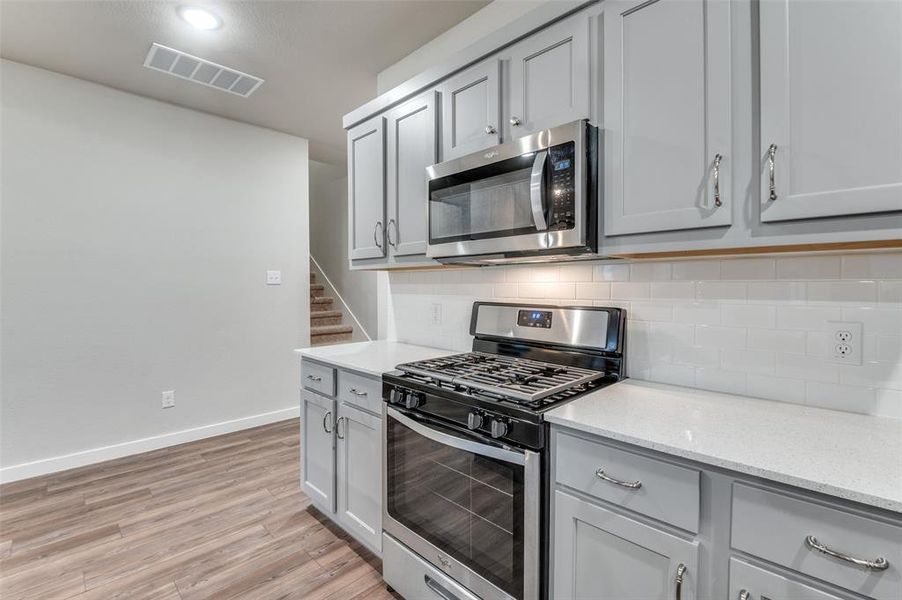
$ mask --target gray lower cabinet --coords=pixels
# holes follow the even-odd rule
[[[330,512],[335,512],[335,441],[333,431],[335,420],[335,400],[304,389],[302,396],[300,421],[302,446],[301,460],[302,488],[312,500]]]
[[[339,519],[347,531],[370,547],[377,549],[381,548],[382,522],[381,487],[382,483],[381,470],[381,419],[342,402],[338,408],[338,419],[336,423],[337,451],[337,499]]]
[[[781,599],[804,600],[842,600],[840,597],[794,580],[768,569],[753,565],[740,559],[732,558],[730,562],[729,571],[730,589],[729,596],[730,600],[777,600]]]
[[[382,492],[381,459],[382,436],[381,415],[360,407],[365,396],[353,396],[352,390],[367,395],[381,389],[381,380],[304,359],[302,366],[303,375],[331,370],[336,372],[339,383],[338,397],[330,397],[309,389],[303,389],[301,395],[301,486],[317,508],[377,555],[381,555],[382,541]],[[348,393],[354,397],[354,404],[344,400]],[[304,388],[314,383],[304,379]],[[374,405],[381,409],[381,402]]]
[[[695,598],[698,557],[698,543],[631,519],[595,504],[559,490],[555,492],[553,597],[557,600],[620,600],[627,599],[658,600],[691,600]]]
[[[470,68],[442,83],[439,88],[441,96],[442,115],[441,124],[441,160],[445,161],[496,145],[501,142],[501,126],[500,61],[496,58],[491,58]]]
[[[545,29],[511,47],[509,65],[509,96],[506,100],[509,138],[514,139],[579,119],[590,118],[590,83],[592,79],[590,69],[589,16],[583,12]]]

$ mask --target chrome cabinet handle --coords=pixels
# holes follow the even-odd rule
[[[680,563],[676,572],[675,581],[675,600],[681,600],[681,589],[683,581],[683,577],[687,569],[687,567],[682,563]]]
[[[544,231],[548,229],[548,225],[545,218],[545,198],[544,169],[548,151],[544,150],[536,153],[530,176],[530,204],[536,229],[538,231]]]
[[[859,559],[831,549],[827,546],[818,542],[814,535],[808,535],[805,540],[805,544],[809,549],[840,560],[851,563],[868,570],[877,571],[882,571],[887,569],[889,565],[888,561],[883,557],[879,557],[874,560]]]
[[[513,126],[517,126],[521,125],[521,121],[518,117],[512,116],[509,120],[510,125]]]
[[[386,228],[386,235],[388,244],[393,247],[397,249],[396,241],[392,239],[392,227],[393,225],[396,233],[395,239],[397,238],[398,228],[397,223],[394,219],[390,219]]]
[[[443,600],[460,600],[457,596],[448,590],[427,574],[424,574],[424,583],[434,594]]]
[[[350,387],[349,392],[355,395],[360,397],[369,395],[367,391],[360,391],[355,388],[351,388]]]
[[[335,429],[338,439],[345,439],[341,432],[342,432],[342,423],[346,418],[342,416],[343,417],[339,417],[335,424]]]
[[[485,133],[489,135],[492,135],[497,133],[495,127],[491,125],[487,125],[485,128]]]
[[[775,186],[775,156],[777,148],[777,144],[771,144],[768,150],[769,172],[769,200],[773,201],[777,200],[777,196]]]
[[[639,489],[642,485],[641,481],[628,482],[611,477],[605,473],[603,469],[599,468],[595,473],[596,477],[608,482],[631,489]]]
[[[750,598],[750,593],[747,589],[742,589],[741,591],[740,589],[739,597],[738,595],[739,600],[749,600]]]
[[[311,375],[307,375],[306,378],[314,382],[321,382],[323,377]]]
[[[719,180],[720,172],[720,165],[723,158],[721,154],[716,154],[714,160],[713,180],[714,182],[714,201],[715,207],[721,208],[722,204],[720,193],[720,184]]]
[[[379,249],[383,249],[383,244],[379,242],[379,238],[384,238],[384,231],[383,226],[381,221],[377,221],[374,226],[373,235],[374,243]],[[377,239],[377,230],[381,231]]]
[[[327,419],[330,419],[332,415],[332,411],[328,411],[324,414],[323,418],[322,423],[323,430],[328,434],[332,434],[332,429],[327,427],[326,423]]]

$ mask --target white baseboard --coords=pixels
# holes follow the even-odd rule
[[[6,483],[102,462],[131,455],[233,432],[258,426],[299,417],[299,406],[250,416],[122,443],[16,465],[0,468],[0,483]]]

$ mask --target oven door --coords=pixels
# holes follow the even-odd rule
[[[543,253],[571,248],[585,248],[587,244],[585,177],[587,126],[585,120],[543,131],[496,147],[432,166],[427,169],[429,178],[427,212],[428,243],[426,256],[438,259],[500,253]]]
[[[540,457],[536,452],[508,449],[472,434],[426,420],[422,416],[386,406],[383,422],[385,430],[383,454],[384,491],[383,526],[384,530],[462,585],[485,600],[500,599],[534,600],[539,597]]]

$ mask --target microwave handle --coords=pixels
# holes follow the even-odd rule
[[[502,448],[480,443],[475,441],[459,437],[446,432],[444,427],[436,426],[431,427],[412,418],[391,407],[386,406],[386,414],[408,428],[420,435],[438,443],[471,453],[518,465],[525,465],[525,454]]]
[[[530,179],[530,200],[532,212],[537,231],[544,231],[548,228],[545,217],[545,200],[544,169],[548,152],[544,150],[536,153]]]

